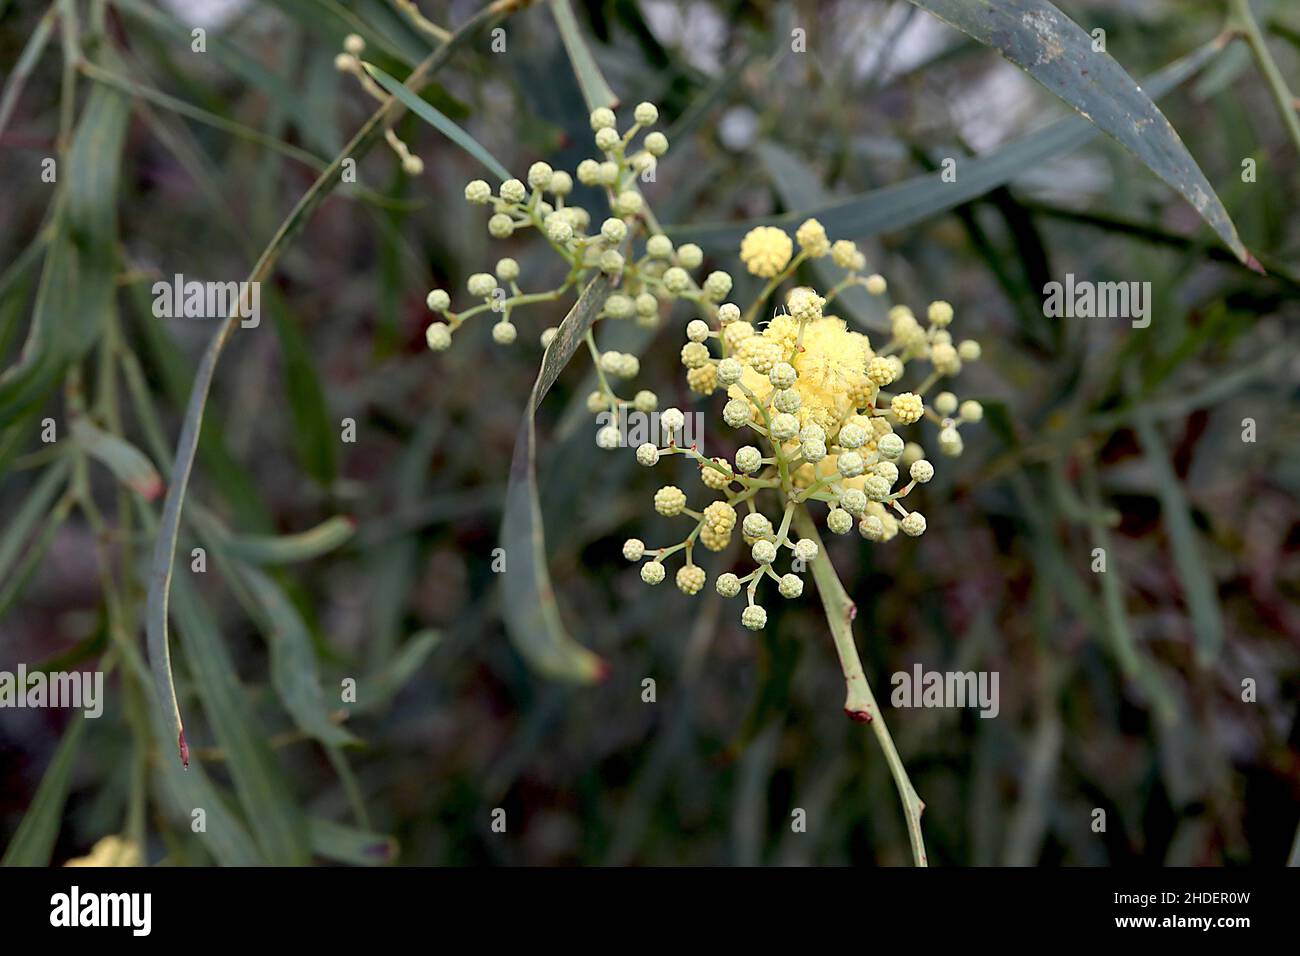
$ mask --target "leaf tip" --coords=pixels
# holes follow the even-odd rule
[[[178,747],[183,769],[188,770],[189,764],[189,750],[184,731],[181,729],[178,736]]]

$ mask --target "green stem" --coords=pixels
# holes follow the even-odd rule
[[[869,723],[885,756],[900,796],[916,866],[928,866],[921,825],[921,817],[925,807],[913,787],[864,673],[852,632],[852,622],[856,614],[856,607],[840,581],[811,516],[806,508],[800,507],[795,512],[794,523],[801,536],[818,545],[818,556],[812,563],[812,574],[817,586],[846,682],[845,712],[854,720]]]
[[[1300,151],[1300,119],[1297,115],[1296,98],[1291,92],[1268,48],[1261,30],[1250,8],[1249,0],[1231,0],[1230,24],[1243,35],[1250,47],[1259,68],[1267,82],[1294,145]]]

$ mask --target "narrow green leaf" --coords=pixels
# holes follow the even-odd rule
[[[567,53],[572,65],[589,113],[601,107],[614,108],[619,101],[602,74],[578,25],[569,0],[551,0],[551,9]]]
[[[312,816],[309,820],[309,829],[313,854],[331,861],[362,866],[386,865],[395,862],[399,852],[399,846],[396,838],[377,834]]]
[[[45,469],[21,505],[14,511],[5,516],[5,524],[0,536],[0,580],[7,580],[33,529],[39,521],[48,514],[57,495],[66,485],[71,461],[61,457]]]
[[[24,85],[47,45],[55,19],[57,5],[52,3],[50,8],[38,23],[5,81],[3,93],[0,97],[0,135],[4,131]]]
[[[186,577],[173,581],[173,607],[186,657],[208,720],[222,750],[244,814],[267,861],[273,865],[304,865],[310,858],[306,821],[267,741],[267,735],[256,720],[215,623]]]
[[[1155,489],[1161,504],[1162,519],[1170,538],[1170,550],[1182,585],[1196,640],[1197,659],[1202,666],[1210,665],[1220,653],[1224,640],[1222,617],[1215,580],[1207,565],[1181,484],[1169,460],[1169,455],[1152,414],[1139,401],[1134,410],[1134,425],[1148,464],[1155,478]]]
[[[78,750],[88,721],[83,714],[72,719],[34,796],[30,806],[0,862],[3,866],[48,866],[56,842]]]
[[[938,172],[915,177],[896,184],[779,215],[739,222],[672,226],[665,230],[677,243],[694,242],[713,252],[734,252],[744,235],[757,225],[776,225],[792,232],[809,215],[818,218],[832,236],[859,239],[904,229],[979,197],[1055,157],[1076,149],[1098,136],[1098,128],[1078,117],[1066,117],[988,154],[963,161],[956,183],[943,183]],[[1218,54],[1221,48],[1215,44],[1208,44],[1167,66],[1148,80],[1147,89],[1157,98],[1178,87]]]
[[[156,499],[163,491],[163,481],[151,461],[136,447],[118,436],[107,433],[97,427],[84,417],[77,417],[72,424],[72,435],[77,444],[89,455],[104,464],[120,482],[150,501]]]
[[[352,716],[381,710],[410,679],[423,664],[431,652],[442,640],[442,634],[429,630],[418,632],[404,643],[380,671],[359,681],[355,703],[344,705]]]
[[[391,94],[397,98],[419,117],[441,132],[477,160],[502,181],[511,178],[510,174],[492,154],[468,133],[410,89],[373,64],[362,63],[366,70]]]
[[[566,317],[545,354],[515,440],[501,534],[507,563],[502,579],[502,605],[507,631],[518,649],[534,668],[548,677],[578,682],[590,682],[602,678],[607,668],[601,659],[575,641],[564,628],[547,568],[543,524],[537,491],[535,415],[544,397],[587,334],[611,289],[604,276],[591,281]]]
[[[335,516],[306,531],[288,535],[230,535],[225,542],[225,548],[230,555],[246,562],[259,565],[281,565],[311,560],[335,550],[351,538],[356,528],[356,520],[345,516]]]
[[[1153,172],[1181,194],[1245,264],[1254,262],[1216,193],[1173,128],[1148,95],[1108,53],[1094,51],[1092,36],[1047,0],[910,0],[913,4],[1000,53],[1129,150]]]
[[[329,486],[336,478],[336,453],[337,437],[332,427],[325,392],[312,354],[300,325],[289,317],[278,297],[272,296],[271,310],[283,353],[285,384],[292,423],[292,440],[297,457],[303,468],[322,486]]]
[[[262,571],[248,565],[238,565],[235,573],[248,588],[262,610],[263,627],[270,649],[272,683],[282,703],[300,730],[324,744],[345,745],[358,743],[357,738],[332,720],[320,682],[318,664],[310,632],[296,609],[278,583]]]

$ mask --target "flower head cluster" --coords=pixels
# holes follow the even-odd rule
[[[887,286],[879,275],[860,276],[866,260],[852,242],[831,242],[818,221],[809,219],[800,226],[794,241],[775,227],[759,227],[747,234],[740,253],[750,271],[771,279],[771,289],[793,274],[800,258],[833,257],[849,276],[824,296],[808,287],[794,287],[777,313],[759,329],[752,320],[764,296],[745,314],[733,303],[723,303],[710,318],[690,321],[681,355],[690,389],[703,395],[724,392],[723,422],[747,434],[730,460],[710,459],[670,438],[666,448],[648,442],[637,449],[638,462],[649,467],[676,453],[695,461],[705,490],[718,496],[696,511],[678,486],[664,486],[655,494],[655,508],[662,516],[688,519],[694,526],[680,543],[652,550],[634,538],[623,549],[629,560],[646,560],[641,577],[651,585],[665,580],[664,560],[682,550],[686,559],[676,581],[685,593],[696,594],[705,574],[692,560],[696,542],[716,552],[729,546],[738,526],[753,567],[742,576],[727,571],[715,579],[716,590],[725,597],[747,594],[741,623],[754,630],[766,626],[767,611],[755,598],[761,582],[771,578],[782,598],[797,598],[803,591],[802,572],[820,555],[817,541],[790,533],[799,510],[826,507],[825,525],[833,534],[846,534],[856,526],[863,540],[885,542],[900,534],[915,537],[926,531],[926,517],[902,503],[918,484],[930,482],[935,470],[918,443],[907,442],[898,431],[927,419],[937,425],[940,452],[961,453],[960,425],[979,421],[983,411],[976,401],[959,402],[951,392],[941,392],[927,408],[925,394],[980,355],[973,339],[954,345],[949,330],[954,310],[941,300],[929,305],[924,326],[905,305],[890,310],[890,334],[878,345],[826,311],[840,291],[856,283],[881,296]],[[913,385],[901,385],[916,365],[929,365],[928,373]],[[781,511],[769,518],[759,507],[764,498],[775,499]],[[790,570],[780,574],[776,568],[784,551],[790,551]],[[789,255],[796,241],[802,252]]]

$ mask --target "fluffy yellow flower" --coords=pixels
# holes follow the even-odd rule
[[[866,335],[848,330],[843,320],[827,317],[805,324],[800,348],[796,352],[793,343],[798,334],[798,323],[788,316],[778,316],[756,337],[774,346],[779,344],[782,356],[788,356],[798,375],[794,388],[801,400],[798,415],[801,425],[817,423],[831,436],[837,433],[842,420],[875,398],[876,387],[867,376],[866,369],[872,353]],[[774,387],[766,374],[748,365],[744,369],[740,384],[754,393],[760,401],[766,400]],[[745,394],[739,386],[732,386],[728,394],[733,398],[744,398]],[[747,350],[756,350],[747,344]]]
[[[817,258],[824,256],[831,251],[831,245],[824,227],[816,218],[809,218],[798,228],[796,235],[796,240],[800,246],[810,257]]]
[[[99,840],[87,856],[70,859],[63,865],[67,867],[130,867],[143,865],[143,858],[139,845],[132,841],[115,835],[110,835]]]
[[[776,227],[761,226],[753,229],[743,238],[740,251],[740,258],[750,273],[763,278],[772,278],[781,272],[790,261],[793,251],[793,243],[788,234]]]

